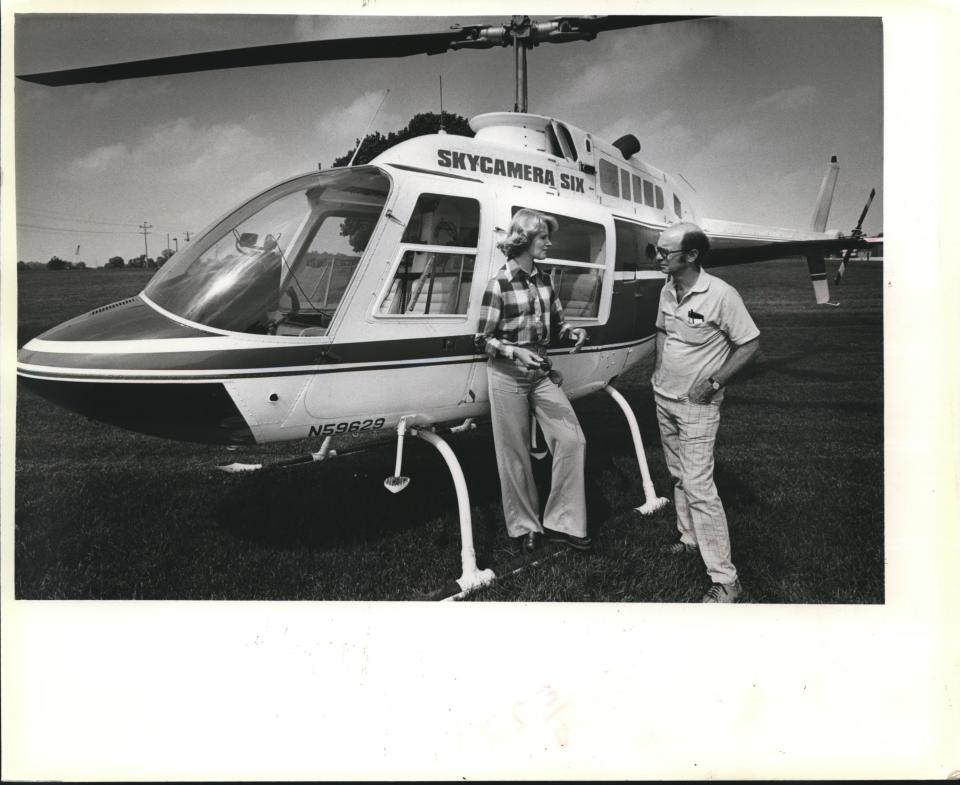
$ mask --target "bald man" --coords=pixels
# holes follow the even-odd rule
[[[675,556],[700,553],[713,586],[701,598],[706,603],[734,603],[741,597],[742,587],[731,558],[730,538],[724,510],[714,482],[714,445],[719,425],[724,386],[747,364],[759,348],[759,332],[735,288],[705,272],[701,266],[711,247],[705,233],[693,223],[678,223],[661,233],[656,251],[661,270],[668,276],[660,297],[656,328],[656,363],[652,381],[666,462],[672,478],[680,540],[664,550]]]

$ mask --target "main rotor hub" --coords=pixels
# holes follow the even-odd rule
[[[483,49],[499,46],[521,46],[526,49],[531,49],[543,43],[561,43],[577,40],[593,40],[597,33],[579,29],[573,20],[566,18],[534,23],[528,16],[514,16],[509,25],[501,25],[471,28],[461,28],[469,36],[466,40],[451,42],[451,48],[456,49],[470,48]]]

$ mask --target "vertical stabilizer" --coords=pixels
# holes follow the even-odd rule
[[[829,285],[827,279],[825,262],[823,253],[818,251],[811,251],[806,254],[807,263],[815,297],[816,303],[822,305],[830,305],[835,306],[839,304],[830,301]]]
[[[812,217],[810,227],[812,231],[825,232],[839,171],[839,166],[835,154],[831,159],[823,178]]]

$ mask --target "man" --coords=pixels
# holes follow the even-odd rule
[[[699,552],[713,584],[701,600],[710,603],[736,602],[743,592],[731,555],[729,534],[724,510],[713,480],[715,439],[719,425],[723,389],[732,377],[749,362],[759,348],[759,332],[734,287],[700,269],[709,249],[709,241],[701,229],[693,223],[679,223],[667,228],[660,236],[656,250],[659,263],[668,278],[661,292],[657,319],[656,364],[652,380],[665,459],[674,483],[674,493],[680,541],[665,549],[674,556]]]

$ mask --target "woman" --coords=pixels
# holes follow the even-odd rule
[[[551,331],[560,337],[567,335],[576,342],[573,351],[579,351],[587,337],[584,328],[573,328],[563,320],[563,310],[549,276],[538,268],[535,262],[545,259],[558,222],[552,217],[525,208],[514,215],[506,239],[497,246],[507,256],[507,263],[487,285],[482,304],[478,342],[488,353],[488,384],[494,437],[507,533],[518,541],[523,554],[536,549],[541,536],[579,550],[589,550],[593,545],[587,534],[584,483],[585,440],[574,411],[560,386],[550,379],[546,360]],[[531,407],[534,412],[553,455],[552,486],[540,525],[538,498],[529,453]]]

